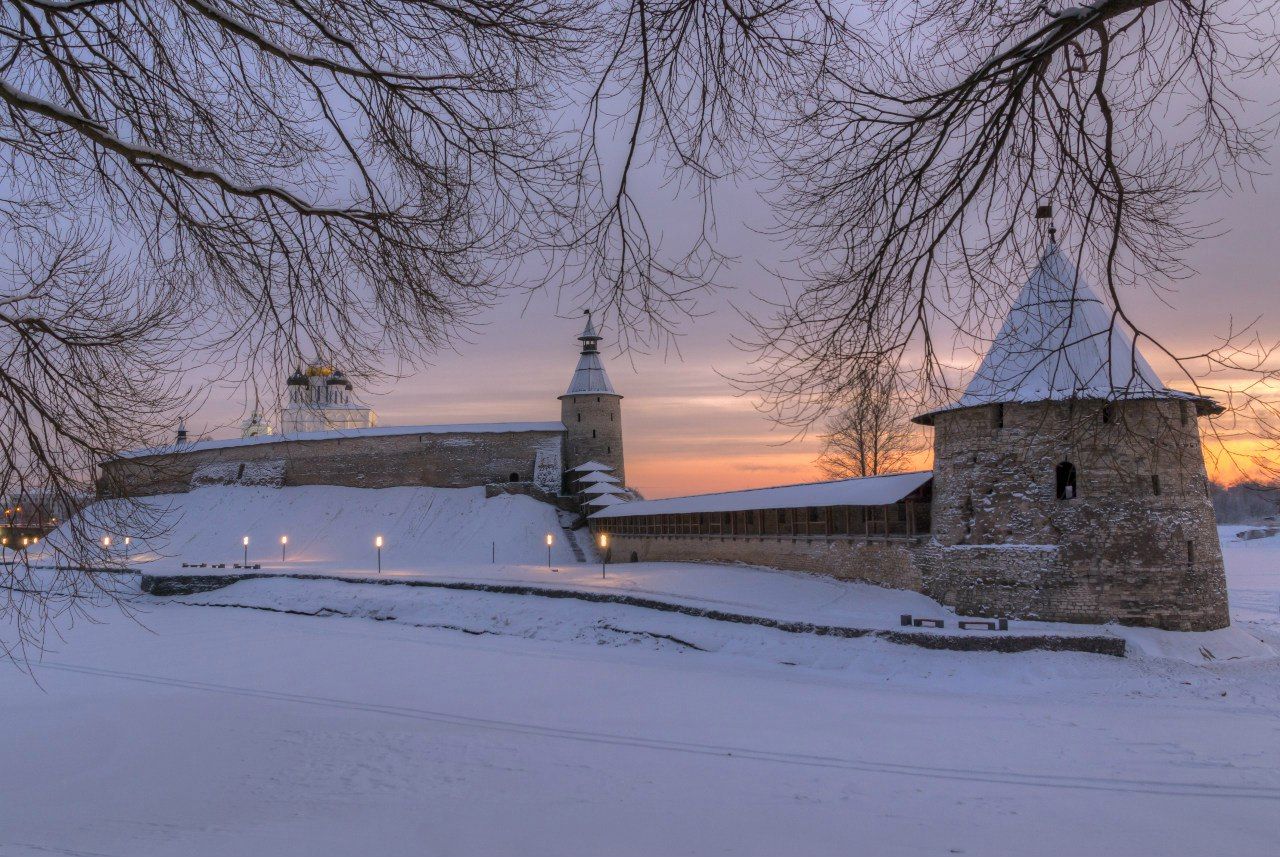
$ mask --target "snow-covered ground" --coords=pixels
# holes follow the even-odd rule
[[[342,582],[267,580],[177,599],[136,598],[136,623],[105,607],[65,632],[28,674],[0,670],[0,855],[494,855],[855,854],[1182,855],[1275,853],[1275,822],[1280,810],[1280,661],[1267,657],[1189,661],[1159,657],[1158,642],[1125,659],[1062,653],[1006,655],[928,651],[874,640],[821,638],[609,604]],[[610,567],[619,577],[598,584],[598,566],[537,569],[535,554],[493,566],[460,558],[425,565],[414,573],[516,579],[555,575],[560,586],[623,586],[693,603],[723,601],[749,612],[772,606],[805,617],[864,619],[918,596],[788,574],[727,567]],[[1280,645],[1280,538],[1237,543],[1222,529],[1238,633]],[[420,542],[433,556],[482,544],[479,528],[448,546]],[[324,613],[328,618],[205,606],[220,602]],[[525,519],[516,503],[505,520],[522,533]]]

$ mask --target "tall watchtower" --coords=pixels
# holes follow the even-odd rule
[[[584,330],[578,338],[582,345],[579,360],[566,393],[560,396],[563,423],[566,428],[564,454],[566,470],[591,461],[603,463],[613,468],[613,475],[625,484],[621,406],[622,397],[613,388],[600,359],[598,344],[601,338],[595,328],[588,310]]]
[[[933,541],[924,577],[926,592],[964,612],[1056,621],[1111,622],[1184,630],[1209,630],[1229,625],[1224,571],[1198,429],[1198,418],[1223,410],[1212,400],[1166,388],[1106,304],[1051,240],[963,396],[952,406],[916,417],[916,422],[934,427]]]

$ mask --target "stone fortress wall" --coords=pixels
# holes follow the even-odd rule
[[[206,446],[202,444],[108,461],[103,465],[99,491],[108,496],[141,496],[184,492],[200,484],[272,484],[289,486],[328,485],[367,488],[418,486],[460,488],[507,482],[536,483],[535,470],[552,474],[552,484],[541,487],[553,494],[558,490],[563,430],[550,423],[543,429],[427,431],[381,434],[358,431],[346,436],[311,439],[284,436],[263,438],[251,443]]]
[[[1225,578],[1193,402],[1165,399],[1104,403],[1097,401],[988,405],[940,413],[935,418],[933,539],[918,552],[926,593],[963,612],[1058,621],[1127,623],[1183,630],[1220,629],[1228,624]],[[1073,485],[1059,484],[1073,473]]]
[[[695,562],[734,563],[819,574],[891,588],[923,591],[921,567],[916,556],[915,540],[870,540],[833,536],[670,535],[646,536],[610,534],[610,560],[616,562]]]

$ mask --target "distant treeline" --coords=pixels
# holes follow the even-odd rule
[[[1249,523],[1258,522],[1265,517],[1280,515],[1280,486],[1246,482],[1227,487],[1215,483],[1211,485],[1211,497],[1216,518],[1219,524]]]

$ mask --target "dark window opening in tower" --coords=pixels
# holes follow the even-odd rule
[[[1114,406],[1110,404],[1105,404],[1101,413],[1101,419],[1104,424],[1109,424],[1113,422],[1115,417]]]
[[[600,397],[598,396],[597,395],[596,400],[597,403],[600,402]]]
[[[997,404],[994,406],[993,417],[993,424],[996,429],[1001,429],[1004,427],[1005,417],[1005,409],[1003,404]]]
[[[597,430],[593,428],[592,433],[592,437],[594,440],[597,436]]]
[[[1161,484],[1159,474],[1151,474],[1151,483],[1153,494],[1157,496],[1161,495]]]
[[[1187,563],[1189,566],[1195,564],[1195,542],[1192,540],[1187,540],[1186,544],[1187,558]]]
[[[1187,402],[1179,403],[1179,409],[1180,423],[1182,426],[1186,426],[1189,420],[1188,415],[1189,406]]]
[[[578,413],[577,414],[577,421],[580,422],[582,421],[582,417],[580,412]]]
[[[610,414],[610,420],[611,422],[614,421],[614,415],[612,411]]]
[[[607,446],[606,451],[607,454],[611,454],[611,446]]]
[[[519,473],[513,472],[509,474],[508,481],[513,483],[518,482],[520,481]]]
[[[1067,500],[1074,499],[1077,495],[1077,470],[1072,462],[1064,461],[1057,465],[1055,469],[1056,485],[1056,497],[1060,500]]]

